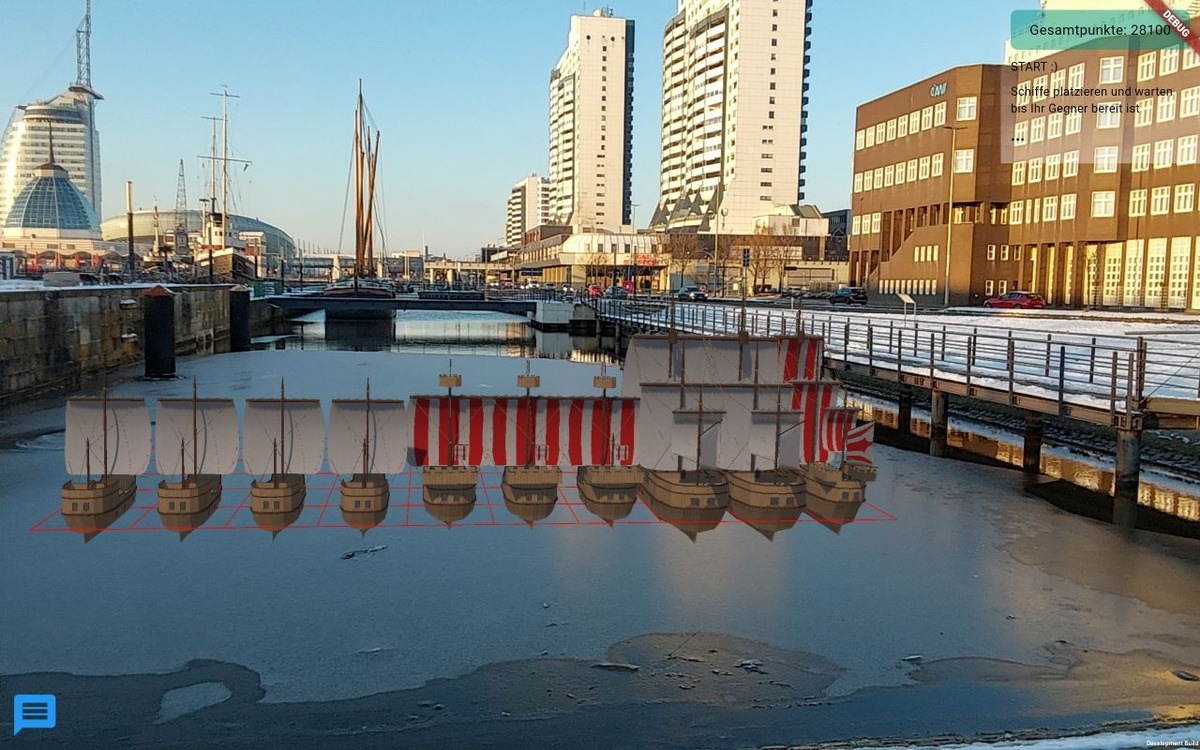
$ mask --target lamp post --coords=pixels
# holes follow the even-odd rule
[[[952,249],[953,215],[954,183],[956,152],[956,145],[957,131],[965,129],[965,126],[942,125],[944,129],[951,130],[951,145],[946,167],[949,171],[949,181],[946,220],[947,229],[946,238],[946,249],[944,261],[945,270],[944,275],[943,304],[945,308],[950,306],[950,293]]]

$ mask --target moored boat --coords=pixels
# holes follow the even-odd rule
[[[147,469],[152,448],[150,420],[146,402],[141,398],[108,398],[106,388],[99,398],[83,397],[72,398],[67,401],[64,456],[68,473],[83,478],[69,480],[63,484],[61,494],[63,516],[90,516],[109,513],[132,501],[137,489],[137,476]],[[99,472],[98,478],[93,476],[97,468]]]

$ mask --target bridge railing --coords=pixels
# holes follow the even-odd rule
[[[928,377],[929,381],[957,381],[967,386],[1008,392],[1010,396],[1030,396],[1057,401],[1063,414],[1069,404],[1107,409],[1114,418],[1140,411],[1146,398],[1153,396],[1200,401],[1200,356],[1197,345],[1166,337],[1108,335],[954,324],[893,317],[889,319],[794,310],[781,310],[692,303],[641,302],[601,299],[588,301],[602,317],[649,329],[666,329],[672,326],[683,332],[720,335],[744,330],[757,336],[794,336],[797,330],[825,339],[825,352],[832,365],[864,366],[871,371]]]

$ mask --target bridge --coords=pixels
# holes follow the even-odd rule
[[[1114,523],[1132,527],[1137,498],[1141,436],[1144,429],[1200,430],[1200,326],[1170,326],[1178,331],[1142,335],[1096,334],[999,325],[967,325],[913,316],[732,307],[718,304],[598,299],[587,302],[599,318],[629,332],[671,330],[712,335],[746,333],[763,336],[817,335],[825,340],[825,370],[899,384],[898,425],[910,423],[914,388],[930,392],[930,453],[946,455],[950,395],[1020,409],[1026,416],[1024,469],[1033,475],[1040,471],[1042,416],[1051,415],[1115,429],[1117,440]]]
[[[265,299],[271,306],[301,314],[320,310],[348,312],[383,310],[416,311],[428,310],[447,311],[483,311],[504,313],[523,316],[535,311],[537,302],[544,297],[523,294],[519,295],[495,293],[457,294],[450,292],[441,294],[401,295],[391,298],[347,297],[325,297],[317,293],[290,294],[269,296]]]

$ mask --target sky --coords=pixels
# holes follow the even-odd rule
[[[482,246],[502,241],[506,199],[513,184],[530,172],[547,173],[548,77],[566,44],[570,15],[594,11],[598,4],[557,0],[363,0],[350,4],[319,0],[93,0],[92,85],[105,99],[96,106],[102,159],[103,218],[125,212],[123,182],[133,180],[137,208],[174,208],[180,159],[184,164],[190,208],[206,193],[210,130],[204,116],[218,115],[222,85],[241,98],[230,100],[231,155],[253,163],[234,175],[233,211],[271,222],[304,243],[352,253],[344,224],[356,88],[361,77],[367,103],[382,139],[378,176],[388,251],[420,247],[423,237],[433,253],[469,258]],[[1037,8],[1037,0],[813,0],[806,201],[829,211],[849,206],[856,106],[956,65],[1001,61],[1011,10]],[[4,38],[0,110],[57,94],[75,79],[75,29],[83,15],[84,0],[0,0]],[[644,226],[657,203],[663,26],[677,11],[676,0],[612,0],[613,13],[636,21],[633,169],[634,220]]]

